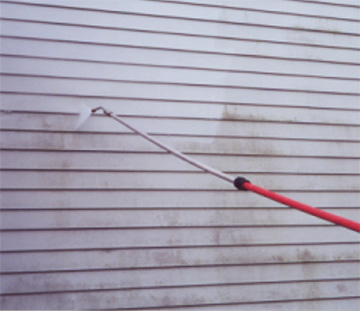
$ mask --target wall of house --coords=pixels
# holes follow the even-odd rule
[[[296,0],[248,1],[194,0],[178,1],[166,0],[98,1],[32,0],[1,1],[1,282],[1,309],[155,309],[248,310],[359,310],[360,239],[358,234],[247,192],[239,192],[230,184],[197,169],[164,152],[104,115],[95,114],[78,130],[74,128],[81,103],[93,107],[102,105],[122,116],[130,123],[194,158],[234,176],[242,175],[254,183],[327,211],[360,221],[360,190],[359,24],[360,6],[357,0],[300,1]]]

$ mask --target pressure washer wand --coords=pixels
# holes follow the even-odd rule
[[[265,197],[312,215],[357,232],[360,232],[360,223],[348,219],[299,202],[265,189],[253,184],[248,180],[243,177],[237,177],[234,181],[233,177],[197,161],[177,150],[165,144],[142,131],[135,128],[116,115],[116,114],[101,106],[91,110],[92,114],[99,110],[102,110],[104,114],[120,123],[132,131],[166,151],[188,163],[204,171],[234,184],[237,189],[244,191],[251,191]]]

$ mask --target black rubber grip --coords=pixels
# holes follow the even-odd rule
[[[247,191],[248,190],[244,188],[243,185],[246,182],[250,183],[250,181],[243,177],[240,176],[236,177],[236,178],[233,183],[235,187],[239,190],[243,191]]]

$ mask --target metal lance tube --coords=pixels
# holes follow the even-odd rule
[[[223,172],[217,170],[206,165],[187,156],[181,152],[171,147],[152,137],[146,133],[135,128],[126,122],[121,118],[117,116],[112,112],[107,110],[102,107],[99,107],[92,110],[92,112],[96,112],[98,110],[103,110],[104,114],[114,119],[129,129],[134,132],[156,145],[166,151],[172,154],[186,162],[190,163],[190,164],[199,168],[204,171],[214,175],[229,182],[233,183],[233,177],[223,173]]]
[[[135,128],[113,113],[100,106],[91,110],[94,114],[97,110],[102,110],[105,115],[112,118],[134,132],[166,151],[188,163],[204,171],[220,178],[234,184],[237,189],[245,191],[251,191],[258,194],[288,206],[302,211],[325,220],[344,227],[353,231],[360,232],[360,223],[330,213],[322,210],[299,202],[273,192],[255,185],[243,177],[237,177],[234,181],[233,177],[197,161],[177,150],[152,137],[146,133]]]

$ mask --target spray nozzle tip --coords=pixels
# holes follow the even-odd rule
[[[83,125],[90,116],[92,111],[89,107],[84,104],[81,104],[79,108],[79,116],[76,123],[75,128],[77,130]]]

